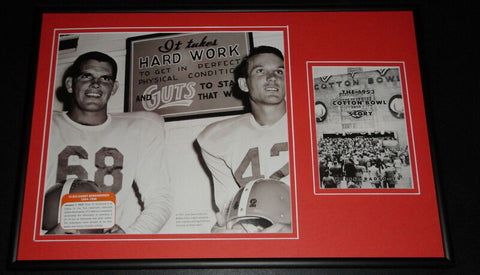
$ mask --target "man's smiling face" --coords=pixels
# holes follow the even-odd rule
[[[66,81],[66,85],[69,92],[73,93],[74,103],[72,108],[85,112],[106,112],[107,103],[111,95],[115,93],[118,87],[118,83],[113,78],[111,65],[106,62],[100,62],[96,60],[89,60],[82,64],[79,75],[75,77],[69,77]]]

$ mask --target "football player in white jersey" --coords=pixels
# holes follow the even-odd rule
[[[242,91],[248,94],[251,112],[208,125],[199,135],[197,139],[201,149],[203,158],[212,175],[213,181],[215,202],[219,210],[216,214],[217,223],[211,231],[215,233],[232,232],[225,228],[226,222],[225,217],[230,202],[240,188],[255,180],[272,178],[290,185],[288,142],[288,127],[286,113],[284,67],[284,56],[278,49],[267,46],[261,46],[253,49],[237,69],[236,81]],[[291,226],[275,224],[267,228],[262,232],[291,232]]]
[[[165,144],[165,127],[163,118],[154,113],[140,112],[113,114],[107,113],[107,105],[110,98],[119,88],[116,80],[117,64],[110,56],[99,52],[89,52],[78,57],[65,75],[65,88],[71,96],[71,108],[65,112],[55,112],[52,116],[49,140],[48,161],[46,174],[45,191],[72,178],[92,181],[99,186],[101,191],[114,193],[116,201],[116,225],[106,232],[110,233],[131,234],[158,233],[170,216],[173,202],[172,190],[163,152]],[[55,228],[41,228],[50,233],[64,233],[59,223]],[[48,209],[44,209],[44,215],[50,215]]]

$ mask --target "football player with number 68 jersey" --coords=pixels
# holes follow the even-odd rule
[[[119,84],[116,80],[117,66],[115,61],[108,55],[98,52],[89,52],[78,57],[66,74],[65,86],[72,99],[69,111],[53,113],[52,117],[49,144],[45,192],[54,185],[61,184],[72,178],[92,181],[104,192],[110,192],[116,195],[116,224],[114,233],[138,234],[149,233],[158,233],[170,216],[173,199],[164,153],[165,143],[165,127],[163,118],[151,112],[138,112],[115,114],[107,114],[107,105],[110,98],[117,90]],[[53,232],[62,231],[50,228],[41,228]]]

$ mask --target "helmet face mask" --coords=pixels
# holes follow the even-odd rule
[[[241,218],[238,218],[231,221],[230,222],[227,226],[227,228],[232,229],[237,229],[246,233],[256,233],[260,232],[264,229],[272,225],[272,222],[264,218],[256,217],[245,217]]]
[[[259,232],[268,227],[274,224],[291,224],[291,216],[290,189],[288,185],[280,181],[271,179],[261,179],[247,184],[239,190],[231,202],[227,214],[227,229],[231,229],[238,228],[248,233],[252,233]]]

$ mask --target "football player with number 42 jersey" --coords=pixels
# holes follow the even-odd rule
[[[251,112],[208,125],[199,135],[197,139],[201,149],[203,158],[213,177],[215,202],[220,211],[216,213],[217,223],[211,231],[215,233],[229,233],[234,232],[226,228],[226,216],[229,205],[238,190],[250,182],[261,179],[272,179],[279,180],[289,185],[288,125],[286,114],[284,67],[284,56],[278,49],[267,46],[261,46],[253,49],[237,68],[236,80],[239,87],[242,91],[248,94]],[[266,228],[262,232],[291,232],[291,226],[275,224]]]
[[[108,55],[98,52],[89,52],[78,57],[66,74],[65,86],[72,99],[70,109],[65,112],[56,112],[52,116],[49,145],[45,193],[56,184],[62,184],[69,179],[74,178],[92,181],[104,192],[114,193],[116,198],[116,226],[109,233],[133,234],[158,233],[170,216],[173,199],[171,185],[163,153],[165,145],[165,127],[163,118],[151,112],[138,112],[115,114],[107,114],[107,104],[110,98],[117,90],[119,84],[116,80],[117,66],[115,61]],[[60,224],[57,229],[41,228],[52,232],[61,233]]]

